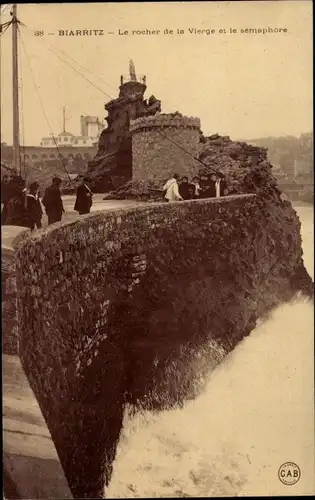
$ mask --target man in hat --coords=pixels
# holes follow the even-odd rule
[[[62,180],[58,177],[54,177],[52,180],[52,184],[50,187],[46,188],[44,196],[42,202],[45,208],[46,213],[48,217],[48,225],[61,221],[63,212],[65,212],[61,196],[60,187]]]
[[[194,198],[194,194],[195,188],[189,181],[188,177],[187,176],[183,176],[179,185],[179,193],[183,200],[187,200],[192,199]]]
[[[42,215],[42,211],[41,204],[39,198],[39,185],[36,181],[31,183],[29,187],[29,192],[27,196],[27,206],[29,217],[30,226],[29,226],[31,230],[37,229],[42,227],[41,221]]]
[[[93,194],[91,190],[88,185],[89,178],[85,177],[84,177],[81,184],[78,186],[76,196],[76,200],[74,208],[74,210],[79,212],[80,215],[86,214],[90,213],[90,211],[92,204],[92,198]]]
[[[220,170],[218,173],[218,177],[216,181],[216,197],[221,197],[228,194],[227,191],[227,184],[225,176]]]
[[[1,214],[1,225],[2,223],[3,225],[7,215],[7,206],[9,199],[9,186],[10,180],[8,174],[4,174],[2,178],[1,179],[1,204],[3,204],[3,206]]]
[[[7,204],[7,209],[6,216],[4,222],[5,225],[12,225],[16,226],[29,227],[29,218],[27,208],[27,192],[24,179],[20,175],[15,175],[10,181],[10,197]]]
[[[205,174],[201,176],[202,188],[201,194],[201,198],[209,198],[216,197],[216,185],[217,177],[215,173],[211,173],[209,176],[209,174]]]

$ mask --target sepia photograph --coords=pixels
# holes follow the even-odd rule
[[[315,496],[314,345],[313,6],[311,0],[242,1],[31,3],[2,4],[0,12],[1,98],[1,212],[3,499],[48,500],[107,498],[258,497]]]

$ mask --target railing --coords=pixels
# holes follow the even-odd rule
[[[121,75],[120,80],[121,85],[122,85],[129,82],[137,82],[146,85],[146,76],[144,75],[137,75],[135,80],[134,78],[133,78],[129,75]]]

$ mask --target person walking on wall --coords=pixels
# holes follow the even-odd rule
[[[184,176],[182,179],[180,184],[179,185],[179,193],[184,200],[187,200],[195,198],[194,197],[195,186],[191,183],[189,181],[187,176]]]
[[[10,181],[9,177],[6,173],[1,180],[1,204],[3,204],[3,207],[1,213],[1,224],[4,224],[7,216],[7,210],[8,202],[10,198]]]
[[[192,180],[192,184],[194,187],[194,198],[197,199],[199,198],[201,193],[201,189],[200,182],[198,177],[194,177]]]
[[[218,177],[215,182],[215,197],[218,198],[220,197],[220,185],[221,181],[220,177]]]
[[[17,184],[17,180],[22,179],[18,175],[16,171],[12,171],[9,175],[5,175],[1,182],[1,203],[3,203],[3,207],[1,215],[1,224],[6,224],[6,220],[8,215],[8,204],[11,198],[16,194]]]
[[[215,197],[218,198],[224,196],[226,193],[227,195],[227,183],[226,183],[224,175],[220,172],[218,172],[215,182]]]
[[[212,174],[209,176],[207,176],[207,180],[205,188],[203,192],[203,197],[208,198],[216,197],[217,193],[216,184],[217,178],[216,174]]]
[[[36,181],[29,185],[29,192],[27,196],[27,208],[29,216],[29,220],[30,224],[29,226],[31,230],[38,229],[42,227],[41,220],[43,212],[42,210],[41,203],[39,197],[39,185]]]
[[[220,172],[219,171],[220,183],[220,195],[221,197],[226,195],[228,194],[227,185],[226,179],[224,174]]]
[[[179,192],[179,188],[178,183],[179,175],[176,173],[174,173],[173,177],[168,180],[163,187],[163,191],[165,192],[165,196],[164,196],[167,202],[179,201],[183,199]]]
[[[27,207],[27,192],[24,179],[20,176],[16,175],[11,179],[10,184],[10,198],[7,205],[7,210],[6,217],[4,223],[6,225],[12,225],[16,226],[29,227],[29,217]]]
[[[62,215],[65,211],[64,209],[60,191],[61,179],[58,177],[54,177],[52,180],[52,185],[46,189],[42,202],[45,208],[46,213],[48,217],[48,225],[53,224],[53,223],[61,221]]]
[[[76,201],[74,206],[74,210],[79,212],[80,215],[86,214],[90,213],[90,211],[92,204],[92,198],[93,194],[87,183],[88,179],[84,177],[81,184],[78,186],[76,196]]]

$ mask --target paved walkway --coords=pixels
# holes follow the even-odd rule
[[[25,499],[65,499],[72,498],[54,445],[38,404],[25,376],[19,358],[16,356],[2,355],[3,371],[3,429],[4,495],[6,499],[16,498]]]
[[[117,208],[124,208],[133,207],[144,203],[130,200],[103,200],[104,194],[95,194],[93,197],[93,204],[91,208],[91,212],[95,212],[101,210],[109,210]],[[63,220],[71,220],[76,219],[81,216],[79,216],[78,212],[74,211],[73,207],[74,207],[76,197],[73,195],[63,195],[63,202],[66,213],[63,216]],[[43,225],[47,225],[48,221],[45,213],[42,220]]]
[[[95,194],[93,197],[93,204],[90,212],[95,212],[101,210],[109,210],[117,208],[125,208],[137,206],[144,203],[131,200],[103,200],[104,194]],[[75,195],[65,195],[62,197],[65,210],[66,211],[64,215],[62,220],[72,220],[78,218],[79,216],[78,212],[74,211]],[[44,212],[42,219],[42,224],[45,226],[49,225],[46,214]],[[1,212],[3,207],[3,204],[1,204]]]

